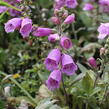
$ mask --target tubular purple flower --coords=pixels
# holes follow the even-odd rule
[[[73,45],[71,40],[69,40],[71,39],[65,36],[63,36],[60,41],[60,45],[65,49],[70,49]]]
[[[61,78],[62,74],[60,70],[55,70],[52,72],[51,73],[49,76],[48,81],[47,79],[46,84],[49,90],[54,90],[58,88],[59,88],[61,80]]]
[[[14,18],[10,20],[6,23],[5,24],[5,30],[7,33],[12,32],[16,31],[14,30],[20,28],[22,20],[21,18]]]
[[[72,14],[70,15],[65,19],[64,23],[66,24],[70,24],[74,22],[75,20],[75,14]]]
[[[108,34],[109,36],[109,23],[101,23],[101,24],[98,29],[99,34],[98,38],[100,39],[104,39]]]
[[[51,34],[52,33],[52,29],[48,28],[44,28],[40,27],[38,28],[34,31],[33,32],[32,34],[35,36],[42,37],[43,36],[47,36]]]
[[[90,57],[88,60],[88,64],[89,63],[91,67],[96,68],[97,66],[97,65],[96,61],[94,57]]]
[[[45,64],[47,70],[52,71],[57,68],[58,68],[58,65],[61,57],[61,53],[59,49],[53,49],[48,55],[46,59],[45,60],[44,64]]]
[[[66,0],[66,6],[69,8],[76,8],[78,4],[77,1],[78,0]]]
[[[67,55],[68,54],[63,54],[62,57],[62,63],[61,61],[62,65],[62,72],[69,76],[74,74],[77,69],[78,69],[76,64],[74,62],[71,56]]]
[[[51,34],[48,36],[48,40],[53,43],[57,41],[58,39],[59,41],[59,35],[57,34]]]
[[[22,21],[21,28],[20,27],[20,32],[23,37],[24,38],[28,37],[30,33],[32,30],[32,20],[28,18],[24,18]]]
[[[83,10],[88,11],[92,11],[94,8],[92,4],[88,3],[86,3],[83,9]]]

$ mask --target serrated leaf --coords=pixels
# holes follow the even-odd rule
[[[82,87],[83,87],[85,91],[89,93],[89,91],[93,88],[94,84],[94,80],[92,78],[89,74],[89,72],[86,72],[86,74],[83,79],[82,82]]]

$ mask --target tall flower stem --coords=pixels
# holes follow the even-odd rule
[[[72,24],[72,28],[74,35],[74,37],[77,41],[77,34],[75,30],[75,26],[76,25]]]
[[[62,74],[62,83],[63,89],[66,99],[66,103],[67,105],[68,103],[69,109],[73,109],[72,108],[70,105],[69,99],[69,95],[68,95],[66,90],[65,87],[63,76]]]

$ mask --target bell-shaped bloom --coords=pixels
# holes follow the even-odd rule
[[[2,13],[6,11],[7,10],[9,9],[5,6],[0,6],[0,13]]]
[[[65,49],[70,49],[73,45],[71,40],[69,40],[71,39],[65,36],[63,36],[60,41],[60,45]]]
[[[61,65],[62,63],[62,72],[69,76],[75,73],[76,70],[78,69],[76,64],[74,62],[71,56],[67,55],[68,54],[63,54],[62,57],[61,61],[62,59]]]
[[[61,8],[65,5],[65,0],[55,0],[55,3],[54,8],[59,10]]]
[[[21,18],[14,18],[10,20],[6,23],[5,24],[5,30],[7,33],[12,32],[14,32],[14,30],[20,28],[22,20]]]
[[[47,36],[51,34],[52,33],[52,29],[48,28],[44,28],[40,27],[36,29],[35,29],[32,34],[35,36],[42,37],[43,36]]]
[[[21,28],[20,27],[20,32],[23,37],[23,38],[28,37],[30,33],[32,30],[32,20],[28,18],[24,18],[22,21]]]
[[[66,6],[69,8],[76,8],[78,4],[77,1],[78,0],[66,0]]]
[[[54,24],[59,25],[61,23],[59,18],[54,16],[54,17],[51,18],[51,20]]]
[[[88,3],[87,2],[83,8],[83,10],[87,11],[91,11],[95,8],[94,7],[92,4]]]
[[[88,60],[88,64],[89,63],[91,67],[96,68],[97,66],[97,65],[96,61],[94,57],[90,57]]]
[[[70,24],[74,22],[75,20],[75,14],[72,14],[70,15],[65,19],[64,23],[66,24]]]
[[[51,73],[49,76],[47,82],[46,80],[46,84],[49,90],[54,90],[58,88],[59,88],[61,80],[61,78],[62,74],[60,70],[55,70],[52,72]]]
[[[98,38],[100,39],[104,39],[108,34],[109,36],[109,23],[101,23],[101,24],[98,29],[99,34]]]
[[[59,35],[57,34],[51,34],[48,36],[48,40],[53,43],[57,41],[58,39],[59,41]]]
[[[45,64],[47,70],[52,71],[57,68],[58,68],[58,65],[61,57],[61,53],[59,49],[53,49],[48,55],[46,59],[45,60],[44,64]]]

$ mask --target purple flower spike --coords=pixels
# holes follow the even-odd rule
[[[14,32],[14,30],[20,28],[22,20],[21,18],[14,18],[10,20],[6,23],[5,24],[5,30],[7,33],[12,32]]]
[[[59,49],[53,49],[49,54],[46,59],[44,63],[46,65],[46,69],[50,70],[48,71],[52,71],[57,68],[58,68],[58,65],[61,57],[61,53]]]
[[[101,24],[98,29],[99,34],[98,39],[102,39],[100,40],[104,39],[108,34],[109,36],[109,23],[101,23]]]
[[[74,22],[75,20],[75,16],[76,15],[72,14],[70,15],[65,19],[64,23],[66,24],[70,24]]]
[[[66,0],[66,6],[69,8],[76,8],[78,4],[77,1],[78,0]]]
[[[58,88],[59,88],[61,80],[61,75],[62,75],[60,70],[55,70],[52,72],[51,73],[47,81],[46,80],[46,84],[49,90],[54,90]]]
[[[65,37],[62,37],[60,41],[60,45],[65,49],[70,49],[72,46],[73,45],[72,42],[68,37],[64,36]]]
[[[39,28],[33,31],[33,35],[36,36],[40,37],[45,36],[47,36],[51,34],[52,33],[52,29],[48,28],[44,28],[40,27]]]
[[[88,3],[86,3],[83,9],[83,10],[88,11],[92,11],[94,8],[92,4]]]
[[[75,73],[76,70],[78,69],[76,64],[74,62],[71,56],[67,55],[68,54],[63,54],[62,57],[62,70],[65,74],[69,76]]]
[[[32,20],[28,18],[24,18],[22,21],[21,28],[20,27],[20,32],[23,37],[24,38],[28,37],[30,33],[32,30]]]

